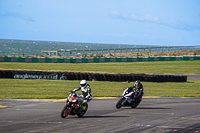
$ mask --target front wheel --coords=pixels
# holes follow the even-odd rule
[[[125,100],[123,99],[119,99],[117,103],[116,104],[116,108],[119,109],[122,107],[122,102]]]
[[[68,116],[69,112],[68,109],[69,111],[69,105],[67,103],[62,110],[61,113],[61,117],[64,118]]]

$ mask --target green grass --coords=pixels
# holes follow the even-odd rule
[[[130,62],[94,63],[30,63],[8,62],[0,62],[0,69],[28,70],[48,70],[59,71],[96,72],[119,73],[156,73],[171,74],[178,73],[189,74],[200,73],[200,63],[199,59],[194,61],[168,61],[146,62]],[[60,80],[42,80],[4,79],[0,79],[0,99],[15,99],[13,98],[32,99],[58,98],[64,98],[68,95],[68,91],[78,87],[80,81]],[[145,92],[144,96],[179,97],[200,97],[200,92],[199,88],[200,84],[200,80],[188,80],[189,82],[182,83],[174,82],[165,82],[161,83],[151,82],[143,82]],[[110,97],[121,96],[122,90],[127,87],[132,86],[134,83],[111,82],[103,82],[98,81],[92,82],[93,81],[88,81],[91,86],[92,90],[93,97]]]
[[[117,73],[156,73],[171,74],[178,73],[189,74],[200,73],[200,60],[195,60],[193,61],[163,61],[143,62],[119,62],[99,63],[30,63],[10,62],[0,62],[0,69],[11,69],[32,70],[46,70],[65,71],[74,71],[81,72],[79,71],[86,72],[96,72]]]
[[[67,97],[68,93],[68,91],[78,87],[80,81],[60,80],[31,80],[25,79],[27,80],[21,79],[0,79],[0,99],[55,99],[53,98],[58,99]],[[161,83],[151,82],[142,82],[144,87],[144,96],[173,97],[200,97],[200,92],[199,88],[200,84],[200,80],[189,80],[189,82],[180,83],[170,82]],[[121,96],[122,90],[123,89],[127,87],[131,86],[135,83],[112,82],[92,81],[88,81],[92,89],[92,93],[93,97],[112,97]]]

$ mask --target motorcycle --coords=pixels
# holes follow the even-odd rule
[[[135,90],[134,91],[132,87],[127,87],[129,88],[123,89],[122,96],[118,101],[116,104],[116,108],[119,109],[123,106],[131,106],[132,108],[136,108],[140,103],[142,100],[142,98],[138,98],[137,96],[137,92]],[[136,98],[132,98],[132,95],[136,96],[134,97]]]
[[[66,104],[62,110],[61,112],[61,116],[62,118],[66,118],[69,115],[77,115],[79,117],[83,117],[83,116],[86,112],[88,108],[88,105],[85,99],[84,101],[82,95],[76,94],[76,93],[72,91],[68,92],[70,93],[68,97],[67,99],[66,97]]]

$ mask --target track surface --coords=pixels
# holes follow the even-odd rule
[[[200,80],[200,74],[174,74],[174,75],[187,76],[187,79],[192,80]]]
[[[89,107],[88,111],[83,118],[79,118],[76,116],[69,116],[64,119],[60,117],[60,113],[62,109],[66,102],[39,101],[23,100],[0,100],[0,105],[3,105],[0,109],[0,132],[3,133],[75,133],[106,133],[113,132],[117,133],[121,132],[125,133],[136,132],[148,133],[179,132],[189,132],[193,133],[200,132],[200,98],[144,98],[140,105],[136,109],[132,109],[129,107],[123,107],[120,109],[116,109],[115,105],[118,100],[117,98],[115,99],[94,99],[89,103]],[[1,108],[4,106],[9,106],[11,107]]]

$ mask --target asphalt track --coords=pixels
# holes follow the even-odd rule
[[[200,74],[174,74],[174,75],[187,76],[187,79],[192,80],[200,80]]]
[[[52,101],[30,100],[0,100],[0,132],[3,133],[107,133],[111,132],[117,133],[121,132],[126,133],[132,133],[136,132],[147,133],[162,133],[166,132],[169,133],[173,132],[178,133],[195,133],[200,132],[200,98],[144,98],[140,105],[136,109],[132,109],[129,107],[123,107],[120,109],[116,109],[115,105],[118,99],[93,99],[89,104],[89,108],[87,112],[84,117],[80,118],[76,116],[69,116],[64,119],[60,117],[60,113],[65,103],[64,101]]]

